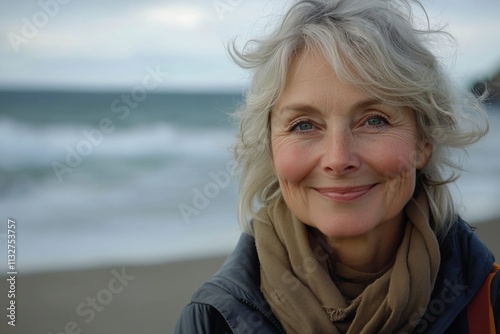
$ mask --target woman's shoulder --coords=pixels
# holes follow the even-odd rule
[[[260,291],[260,266],[253,236],[243,233],[233,252],[228,257],[223,265],[211,280],[202,285],[193,295],[190,304],[186,306],[181,315],[176,326],[175,333],[275,333],[281,332],[281,326],[274,316],[267,302]]]
[[[232,333],[226,321],[218,311],[213,307],[209,305],[192,302],[184,308],[179,318],[173,331],[174,334],[195,333]]]
[[[483,243],[475,232],[475,228],[470,225],[460,217],[458,217],[447,233],[439,238],[442,261],[458,261],[462,264],[476,266],[481,266],[485,274],[491,269],[491,266],[494,261],[494,257],[492,253],[484,243]],[[457,267],[458,263],[453,266]]]
[[[460,281],[467,285],[469,291],[474,295],[490,272],[492,270],[495,259],[492,253],[476,234],[473,227],[459,217],[453,225],[444,238],[440,242],[441,262],[438,280],[446,280],[452,282]]]
[[[441,263],[438,274],[428,307],[424,316],[420,322],[425,325],[426,333],[439,332],[438,328],[451,328],[448,332],[461,333],[457,329],[467,326],[467,307],[479,290],[493,267],[494,257],[487,247],[483,244],[470,225],[460,218],[458,218],[447,233],[440,238]],[[492,286],[492,295],[495,288]]]

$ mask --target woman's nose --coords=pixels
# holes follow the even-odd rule
[[[335,131],[330,131],[324,139],[324,142],[321,148],[322,150],[322,157],[321,166],[323,170],[330,174],[343,175],[350,173],[358,169],[360,165],[360,161],[352,135],[349,130],[337,130]]]

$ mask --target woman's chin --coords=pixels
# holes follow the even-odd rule
[[[332,238],[353,238],[361,236],[368,233],[374,229],[378,225],[374,222],[363,219],[355,219],[357,220],[343,218],[339,218],[332,222],[331,220],[324,222],[320,222],[313,226],[322,233],[325,237]]]

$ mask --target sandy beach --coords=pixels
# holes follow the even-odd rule
[[[88,270],[27,275],[18,274],[16,285],[16,328],[7,325],[5,302],[2,303],[2,314],[0,326],[0,333],[34,334],[85,333],[127,334],[146,333],[170,333],[181,310],[197,287],[210,278],[224,261],[224,257],[218,257],[146,266],[118,266]],[[476,225],[478,234],[499,259],[500,245],[496,239],[500,234],[500,218],[499,220]],[[0,290],[3,295],[8,291],[5,277],[1,277]]]

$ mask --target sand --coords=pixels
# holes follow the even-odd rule
[[[200,285],[211,277],[224,261],[224,257],[218,257],[139,267],[117,265],[113,267],[77,271],[44,273],[29,275],[18,274],[16,285],[17,294],[16,298],[17,308],[16,328],[7,325],[5,298],[8,292],[5,276],[1,276],[0,287],[2,306],[0,321],[0,333],[38,334],[83,333],[100,334],[111,334],[115,333],[126,334],[170,333],[181,310],[188,302],[192,294]],[[497,239],[500,235],[500,220],[476,225],[477,233],[496,255],[500,259],[500,244]]]
[[[15,329],[7,324],[5,297],[7,290],[5,277],[1,278],[0,290],[2,303],[0,333],[39,334],[80,333],[107,334],[170,333],[181,310],[189,301],[192,294],[200,285],[211,277],[224,261],[224,257],[215,258],[194,260],[143,267],[119,266],[89,270],[49,273],[17,276],[17,316]]]

